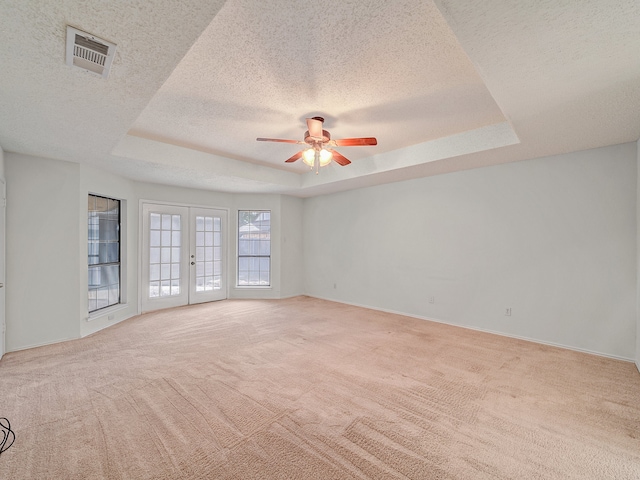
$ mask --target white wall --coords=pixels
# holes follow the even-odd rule
[[[4,180],[5,178],[5,168],[4,151],[0,145],[0,179]]]
[[[282,220],[281,231],[282,265],[281,263],[281,297],[289,297],[304,294],[303,253],[303,233],[302,229],[303,219],[303,199],[287,196],[281,196],[281,216]]]
[[[373,187],[305,200],[303,229],[305,286],[309,295],[388,310],[629,359],[635,357],[636,313],[636,143],[610,147]],[[512,317],[504,316],[504,307],[512,307]]]
[[[636,328],[636,339],[635,362],[638,369],[640,372],[640,138],[636,144],[637,156],[637,168],[638,172],[637,183],[637,188],[636,221],[637,233],[636,237],[637,241],[637,275],[636,279],[637,289],[636,320],[637,321]]]
[[[4,288],[4,284],[6,284],[5,271],[5,237],[4,232],[6,227],[5,220],[5,215],[6,211],[4,207],[0,205],[0,228],[3,232],[0,236],[0,281],[3,285],[0,289],[0,357],[1,359],[6,350],[5,335],[5,304],[6,306],[5,295],[6,289]],[[4,186],[5,180],[5,170],[4,151],[0,145],[0,182],[1,186]],[[2,198],[0,195],[0,201]]]
[[[80,171],[78,164],[8,153],[5,159],[5,170],[7,186],[6,239],[7,258],[6,265],[6,348],[10,351],[75,338],[80,335],[80,325],[78,317],[78,302],[80,257],[78,205],[78,191]]]
[[[235,280],[235,233],[238,209],[270,209],[273,213],[273,287],[269,289],[231,289],[230,297],[279,298],[303,293],[548,342],[617,357],[640,360],[640,320],[636,307],[636,276],[640,270],[640,237],[635,230],[640,201],[638,144],[634,143],[421,179],[303,200],[279,195],[241,195],[132,182],[88,166],[10,153],[5,154],[8,202],[7,213],[7,351],[84,336],[137,313],[138,213],[140,199],[226,208],[230,213],[230,283]],[[103,317],[86,321],[86,193],[112,195],[127,201],[127,307],[114,313],[113,321]],[[512,317],[502,315],[507,305],[513,309]]]

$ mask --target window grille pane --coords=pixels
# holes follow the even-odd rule
[[[119,262],[120,247],[119,243],[108,243],[107,245],[106,243],[107,259],[107,263],[115,263]]]
[[[156,213],[151,213],[150,216],[150,228],[152,229],[159,230],[161,227],[161,215]]]
[[[169,264],[161,264],[161,280],[166,280],[171,278],[171,265]]]
[[[156,230],[152,230],[151,229],[149,238],[151,247],[158,247],[160,246],[161,232]]]
[[[102,213],[104,213],[108,211],[108,199],[104,197],[94,196],[95,200],[95,209],[94,211]]]
[[[156,281],[160,280],[160,265],[158,264],[152,264],[154,265],[150,265],[150,280],[152,281]]]
[[[245,257],[241,257],[240,259],[239,257],[239,270],[248,270],[249,264],[249,259]]]
[[[181,246],[181,232],[179,231],[176,231],[172,232],[172,244],[174,247],[179,246]]]

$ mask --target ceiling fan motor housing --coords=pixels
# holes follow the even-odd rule
[[[322,130],[322,138],[314,137],[311,136],[308,130],[305,133],[304,139],[305,143],[306,143],[312,146],[317,143],[322,144],[329,142],[331,138],[330,133],[326,130]]]

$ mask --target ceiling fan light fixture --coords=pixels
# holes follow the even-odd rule
[[[305,164],[312,168],[314,167],[317,156],[320,167],[326,166],[332,161],[333,155],[331,151],[324,149],[309,148],[304,150],[302,154],[302,159]]]
[[[313,148],[309,148],[305,150],[304,151],[302,155],[303,162],[312,168],[314,166],[315,160],[315,151]]]
[[[319,153],[319,157],[320,167],[328,165],[331,161],[333,156],[331,152],[330,151],[323,148],[324,149],[321,149]]]

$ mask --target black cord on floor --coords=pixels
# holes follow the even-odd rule
[[[11,428],[10,423],[8,419],[4,417],[0,417],[0,430],[2,433],[2,438],[0,441],[0,454],[4,453],[7,450],[12,446],[15,440],[15,435]]]

